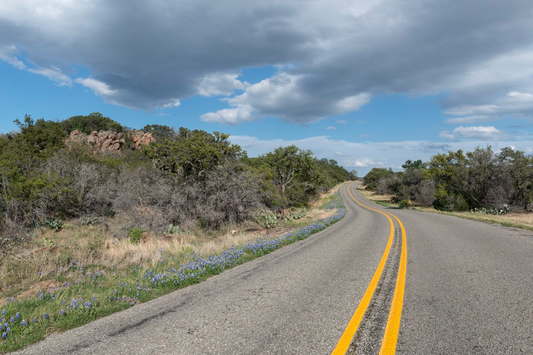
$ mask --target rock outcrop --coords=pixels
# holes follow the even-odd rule
[[[87,144],[92,147],[94,152],[120,152],[125,148],[129,148],[135,150],[140,150],[143,146],[148,145],[156,140],[151,134],[140,130],[132,131],[127,133],[131,139],[132,143],[129,147],[125,147],[126,143],[126,137],[124,133],[120,132],[100,131],[101,132],[94,131],[88,135],[83,133],[78,130],[74,130],[70,134],[69,138],[67,138],[65,143],[70,146],[72,143]]]
[[[130,135],[132,139],[133,143],[133,145],[132,149],[137,150],[143,149],[142,148],[142,146],[149,145],[150,143],[155,141],[155,138],[151,135],[153,134],[142,131],[138,130],[136,131],[132,131]]]

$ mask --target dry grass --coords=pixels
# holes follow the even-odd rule
[[[533,213],[528,213],[512,212],[505,215],[497,215],[466,212],[453,212],[439,211],[433,208],[416,206],[416,210],[424,212],[444,214],[472,220],[475,220],[487,223],[496,224],[500,224],[504,226],[512,227],[530,230],[533,230]],[[379,195],[372,191],[366,191],[364,186],[359,186],[358,189],[362,196],[371,201],[388,205],[393,205],[391,200],[392,200],[393,195]]]
[[[148,235],[146,239],[138,244],[132,244],[127,237],[124,237],[125,229],[129,222],[120,217],[105,221],[102,225],[92,226],[85,226],[74,221],[58,233],[45,228],[35,230],[30,242],[24,248],[5,257],[0,264],[0,299],[27,293],[46,280],[54,279],[61,266],[65,271],[72,262],[81,265],[100,265],[118,270],[133,265],[154,266],[165,256],[184,258],[194,252],[201,254],[218,253],[231,247],[242,245],[265,234],[273,236],[285,233],[292,228],[296,228],[333,215],[336,211],[318,208],[326,201],[332,200],[340,186],[322,196],[308,212],[307,216],[297,221],[282,223],[279,229],[266,231],[258,228],[248,231],[250,224],[239,227],[229,227],[217,234],[207,233],[196,235],[191,232],[187,234],[164,236]]]
[[[367,191],[365,186],[361,185],[357,187],[357,190],[367,199],[374,202],[388,204],[392,204],[392,201],[393,195],[386,194],[380,195],[373,191]]]
[[[466,212],[448,212],[435,210],[434,208],[424,207],[417,207],[416,210],[424,212],[445,214],[467,219],[494,224],[499,224],[505,226],[529,230],[533,230],[533,213],[524,213],[512,212],[505,215],[497,215]]]

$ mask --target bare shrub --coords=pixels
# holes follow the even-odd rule
[[[45,214],[60,214],[66,217],[79,217],[85,215],[105,215],[111,206],[112,200],[116,194],[116,173],[106,165],[98,162],[85,161],[79,156],[83,153],[62,150],[46,161],[41,170],[48,179],[48,184],[41,190],[40,199]]]
[[[514,193],[514,189],[508,187],[507,189],[502,186],[496,186],[492,186],[490,190],[488,190],[487,194],[483,200],[484,204],[485,204],[491,207],[497,208],[501,208],[504,204],[508,204],[511,198]]]
[[[259,190],[260,182],[258,178],[254,176],[241,165],[237,164],[225,164],[208,173],[203,194],[203,204],[205,207],[200,212],[199,216],[207,226],[218,228],[222,223],[240,223],[250,217],[251,210],[260,207],[260,196],[256,193]]]
[[[148,167],[141,168],[122,168],[117,182],[116,197],[112,200],[112,205],[115,210],[122,212],[129,216],[131,220],[129,227],[137,226],[148,230],[160,232],[165,229],[172,217],[166,214],[167,206],[171,203],[174,190],[172,184],[172,180],[156,170]]]
[[[388,187],[387,180],[386,178],[382,178],[380,179],[379,180],[376,189],[376,193],[382,195],[391,193]]]
[[[422,180],[415,193],[415,200],[419,203],[425,206],[431,206],[436,198],[434,196],[436,191],[435,180]]]

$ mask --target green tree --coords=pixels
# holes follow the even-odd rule
[[[56,151],[64,147],[64,141],[67,135],[61,124],[59,122],[49,121],[42,119],[34,120],[30,115],[26,115],[23,122],[17,119],[14,121],[20,129],[20,134],[12,136],[13,140],[23,149],[26,149],[35,157],[41,158],[50,156]]]
[[[305,181],[309,181],[309,179],[313,165],[312,152],[309,150],[302,150],[294,145],[284,147],[280,147],[271,152],[264,155],[264,159],[274,171],[274,180],[279,189],[282,196],[284,196],[287,189],[291,187],[299,179]]]
[[[212,170],[221,164],[241,157],[245,154],[238,145],[231,144],[228,139],[230,135],[218,132],[211,134],[201,130],[196,130],[190,131],[181,127],[178,135],[159,142],[155,142],[142,151],[151,159],[156,167],[160,169],[186,178],[199,179],[203,179],[206,172]]]
[[[93,131],[104,131],[123,132],[124,128],[121,124],[115,121],[108,117],[104,117],[101,113],[95,112],[85,116],[73,116],[68,119],[61,122],[61,124],[65,130],[69,133],[75,130],[78,130],[86,134],[90,134]]]
[[[372,168],[365,176],[363,179],[363,183],[368,190],[375,191],[377,188],[380,180],[385,179],[392,177],[394,173],[392,169],[378,168]]]
[[[428,168],[424,172],[423,177],[435,180],[436,189],[435,198],[433,205],[436,209],[443,210],[467,210],[469,206],[462,194],[464,191],[464,182],[467,178],[467,158],[461,149],[456,152],[451,151],[446,154],[438,154],[432,157],[428,163]]]
[[[146,125],[143,129],[143,131],[147,132],[152,134],[152,135],[156,140],[157,141],[162,141],[168,139],[174,138],[177,134],[175,130],[172,128],[168,126],[164,125],[153,124],[151,125]]]
[[[501,148],[498,158],[499,164],[501,169],[506,169],[511,178],[511,182],[514,193],[514,202],[521,205],[526,211],[533,200],[533,156],[526,156],[523,151],[516,150],[510,147]]]

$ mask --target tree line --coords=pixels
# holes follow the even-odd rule
[[[147,125],[143,130],[152,134],[157,140],[139,150],[123,149],[120,154],[97,154],[86,144],[65,144],[66,139],[74,129],[89,135],[92,131],[123,132],[127,142],[130,129],[97,112],[86,116],[76,116],[59,122],[26,116],[23,121],[15,120],[19,128],[17,132],[0,135],[0,234],[4,240],[25,234],[29,230],[54,220],[87,217],[112,217],[120,213],[128,215],[135,225],[156,232],[163,232],[169,224],[180,225],[194,224],[204,228],[219,228],[226,223],[241,223],[250,218],[255,211],[266,208],[275,210],[284,208],[308,206],[319,194],[344,181],[355,178],[354,172],[349,172],[332,160],[315,158],[311,151],[301,149],[295,146],[281,147],[258,157],[249,157],[241,147],[230,142],[228,134],[183,128],[176,129],[162,125]]]
[[[507,205],[520,210],[533,211],[533,157],[511,147],[502,148],[499,152],[494,152],[491,147],[482,148],[478,147],[474,151],[465,153],[461,150],[438,154],[431,157],[428,162],[407,160],[402,167],[404,171],[394,172],[390,169],[374,168],[364,177],[363,182],[369,190],[373,190],[380,194],[393,194],[395,201],[410,200],[426,206],[432,206],[438,210],[453,211],[464,211],[480,208],[500,209]]]

